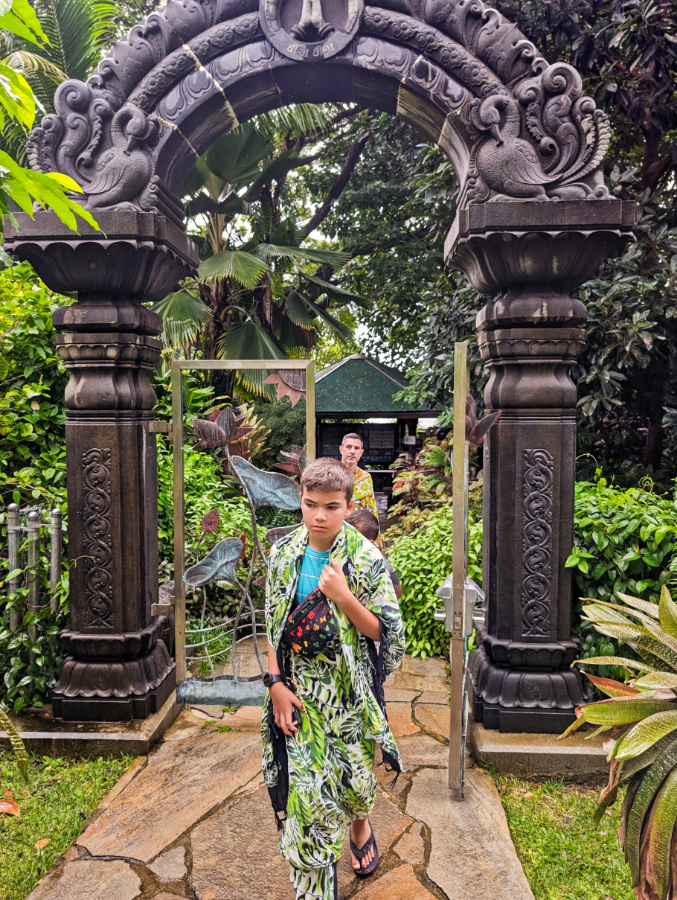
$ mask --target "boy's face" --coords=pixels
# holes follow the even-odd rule
[[[331,543],[340,530],[345,518],[353,508],[354,504],[353,499],[348,503],[344,492],[340,491],[324,492],[304,489],[302,494],[301,505],[303,520],[311,536],[322,542],[327,541]]]

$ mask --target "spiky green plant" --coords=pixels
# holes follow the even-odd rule
[[[6,731],[20,771],[25,781],[28,781],[28,754],[24,743],[15,726],[4,709],[0,708],[0,727]]]
[[[622,785],[628,786],[622,808],[620,838],[631,873],[638,900],[677,900],[677,708],[677,608],[667,588],[663,587],[659,605],[618,593],[623,605],[591,600],[583,606],[584,617],[601,633],[626,643],[639,656],[637,660],[614,657],[595,657],[576,661],[580,665],[623,665],[630,676],[626,683],[585,673],[592,683],[609,698],[576,709],[577,720],[564,734],[568,736],[585,722],[599,726],[596,733],[609,731],[612,739],[609,746],[610,775],[608,784],[602,793],[596,816],[597,823],[607,807],[614,803]]]

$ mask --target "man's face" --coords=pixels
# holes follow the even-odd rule
[[[363,454],[364,450],[361,440],[352,438],[346,438],[340,446],[341,459],[342,463],[348,467],[352,472],[357,465]]]
[[[302,494],[301,505],[303,521],[310,534],[321,542],[326,541],[329,546],[340,530],[345,518],[353,508],[354,504],[353,499],[348,503],[344,492],[340,491],[324,492],[304,489]]]

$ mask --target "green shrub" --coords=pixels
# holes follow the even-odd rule
[[[41,508],[44,519],[51,508],[59,507],[64,514],[64,527],[66,531],[66,474],[64,390],[68,374],[55,352],[52,314],[57,307],[73,301],[54,294],[41,284],[30,265],[22,264],[0,271],[0,674],[0,703],[10,705],[16,712],[29,705],[42,705],[48,689],[61,665],[62,650],[58,636],[66,624],[68,588],[67,554],[64,550],[59,610],[55,613],[49,608],[49,539],[41,536],[39,561],[35,573],[39,582],[44,606],[36,612],[26,612],[27,592],[25,586],[12,598],[8,597],[7,522],[3,507],[12,502]],[[8,630],[11,608],[19,608],[23,613],[16,633]],[[37,639],[31,640],[28,629],[36,625]]]
[[[639,488],[621,490],[608,485],[604,478],[595,483],[583,482],[576,484],[575,503],[575,545],[565,565],[575,570],[576,597],[587,597],[614,602],[618,591],[658,603],[662,586],[670,580],[677,542],[677,510],[674,502]]]
[[[37,503],[65,507],[65,413],[63,405],[63,393],[68,376],[55,351],[53,340],[52,312],[59,306],[73,301],[54,294],[41,284],[30,266],[24,264],[0,271],[0,506],[13,502],[24,505]]]
[[[222,462],[207,452],[197,451],[187,444],[184,448],[184,460],[186,560],[188,566],[197,560],[192,557],[198,552],[202,557],[219,541],[240,531],[251,537],[252,529],[249,507],[243,496],[233,496],[235,488],[239,493],[239,487],[235,479],[223,476]],[[160,561],[173,566],[173,465],[171,444],[163,437],[158,436],[158,508]],[[220,523],[217,531],[212,534],[205,534],[200,525],[203,518],[213,507],[218,510]]]
[[[452,570],[452,557],[453,510],[449,505],[432,512],[427,520],[419,529],[396,540],[387,558],[395,568],[402,583],[402,595],[400,601],[407,643],[407,650],[414,656],[447,655],[450,636],[445,632],[443,623],[433,621],[434,610],[444,605],[435,592]],[[469,575],[481,585],[482,522],[476,522],[469,517]]]
[[[301,400],[292,408],[289,399],[286,397],[278,401],[267,401],[261,398],[256,398],[254,405],[255,412],[260,422],[270,433],[267,437],[265,450],[257,457],[256,462],[257,467],[267,470],[274,470],[274,464],[283,461],[281,451],[290,452],[292,444],[303,446],[306,442],[306,413],[305,400]]]

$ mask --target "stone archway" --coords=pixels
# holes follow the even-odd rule
[[[549,65],[515,27],[480,0],[187,0],[172,0],[116,45],[87,83],[67,82],[56,91],[55,112],[33,131],[28,147],[31,164],[42,171],[62,171],[78,180],[103,232],[71,233],[50,213],[19,217],[19,230],[5,229],[6,249],[31,262],[45,282],[57,292],[77,292],[78,302],[55,313],[59,352],[72,374],[66,397],[71,559],[87,558],[71,576],[71,628],[64,634],[68,656],[54,695],[54,714],[69,719],[121,719],[148,715],[172,690],[175,673],[166,649],[168,622],[150,613],[157,594],[157,529],[155,439],[152,429],[154,395],[147,378],[159,355],[160,320],[141,303],[162,298],[197,267],[196,249],[183,230],[181,185],[194,160],[229,128],[267,110],[298,102],[354,101],[402,116],[439,145],[455,166],[461,187],[457,217],[445,247],[446,263],[465,272],[474,286],[490,299],[478,317],[478,339],[491,376],[486,393],[487,407],[504,410],[486,448],[484,584],[489,598],[488,622],[472,664],[476,717],[504,730],[559,731],[583,696],[577,676],[568,669],[577,648],[571,637],[571,581],[563,565],[572,543],[576,392],[568,372],[582,344],[585,307],[568,294],[594,273],[604,257],[618,251],[633,224],[634,208],[610,197],[600,172],[610,135],[608,120],[582,92],[580,75],[567,64]]]

